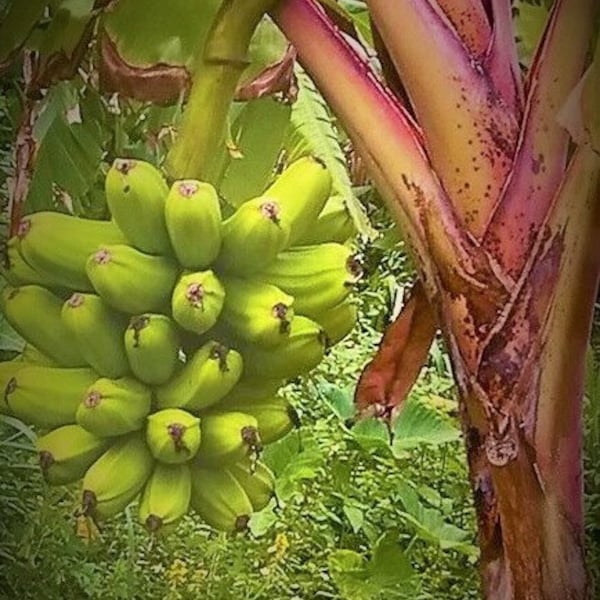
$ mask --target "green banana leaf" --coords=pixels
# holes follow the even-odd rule
[[[353,33],[358,33],[369,46],[373,47],[373,40],[368,7],[364,1],[360,0],[319,0],[322,4],[330,9],[346,22],[351,23],[354,29]]]
[[[532,58],[543,31],[549,12],[548,7],[519,0],[514,5],[514,21],[517,37],[517,48],[520,62],[527,66],[531,63]]]
[[[105,15],[101,22],[105,31],[113,41],[120,55],[128,64],[143,68],[152,66],[158,63],[184,67],[191,71],[193,67],[194,58],[205,39],[214,17],[221,3],[221,0],[172,0],[168,2],[161,0],[120,0]]]
[[[248,49],[249,64],[240,79],[239,87],[243,86],[260,74],[263,69],[279,61],[285,52],[288,45],[288,42],[281,32],[267,16],[259,24],[253,36]]]
[[[247,102],[235,121],[231,131],[236,155],[228,154],[227,166],[219,188],[220,194],[229,204],[236,207],[248,200],[261,194],[264,190],[272,177],[277,160],[281,152],[284,134],[288,125],[291,113],[291,106],[269,98],[263,98]]]
[[[169,2],[158,0],[118,0],[102,17],[99,38],[101,60],[100,65],[101,83],[106,90],[143,101],[158,102],[162,104],[175,104],[190,86],[196,58],[201,50],[215,15],[220,5],[220,0],[173,0]]]
[[[27,2],[17,1],[10,3],[0,23],[0,68],[9,64],[21,48],[35,51],[39,54],[28,85],[30,91],[47,87],[58,80],[72,78],[86,50],[95,17],[94,8],[94,0],[28,0]]]
[[[25,206],[25,213],[58,208],[64,211],[92,216],[100,214],[105,210],[102,192],[94,193],[105,145],[110,134],[99,99],[90,91],[81,97],[74,84],[63,82],[51,88],[45,100],[33,129],[33,140],[37,148],[36,158]]]
[[[0,23],[0,69],[10,63],[13,57],[27,40],[36,24],[42,17],[49,0],[29,0],[25,2],[22,0],[12,0],[1,14]]]
[[[51,8],[48,26],[43,30],[36,30],[27,43],[27,47],[40,53],[41,62],[46,65],[60,57],[65,61],[70,60],[82,42],[82,37],[86,28],[93,18],[94,0],[56,0]]]
[[[160,0],[120,0],[103,16],[101,37],[103,82],[108,89],[144,101],[155,101],[166,104],[175,103],[191,84],[197,58],[200,54],[216,14],[221,4],[221,0],[173,0],[167,3]],[[257,29],[249,49],[249,64],[240,81],[240,86],[251,80],[267,66],[280,59],[287,45],[285,38],[269,19],[265,19]]]

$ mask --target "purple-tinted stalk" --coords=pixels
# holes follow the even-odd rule
[[[527,80],[523,80],[517,63],[509,0],[490,0],[486,3],[470,0],[453,3],[442,0],[368,0],[370,14],[403,85],[417,121],[370,68],[313,0],[283,0],[271,14],[298,51],[299,58],[344,126],[411,247],[428,297],[446,338],[461,399],[461,413],[479,528],[482,585],[486,598],[546,600],[583,599],[588,594],[583,555],[581,415],[584,356],[600,269],[600,249],[597,242],[600,214],[598,150],[583,144],[568,156],[569,135],[558,123],[558,113],[582,75],[597,4],[590,0],[556,1]]]

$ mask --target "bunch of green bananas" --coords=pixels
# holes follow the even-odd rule
[[[356,310],[349,295],[361,272],[348,246],[316,234],[321,218],[331,192],[331,176],[319,161],[306,156],[290,165],[260,197],[248,201],[223,220],[218,194],[210,184],[192,180],[175,181],[170,188],[158,169],[142,160],[117,159],[106,176],[106,198],[113,220],[93,221],[53,212],[38,212],[22,218],[17,235],[6,244],[2,273],[7,282],[0,301],[4,316],[27,343],[26,351],[15,361],[0,363],[0,412],[12,415],[38,428],[39,461],[47,482],[60,486],[83,479],[80,513],[98,521],[118,513],[140,495],[139,516],[150,532],[165,530],[192,508],[212,527],[230,532],[245,529],[250,514],[265,507],[273,493],[273,474],[258,460],[262,446],[284,437],[299,422],[294,408],[277,392],[286,380],[308,372],[322,360],[327,346],[345,338],[356,321]]]

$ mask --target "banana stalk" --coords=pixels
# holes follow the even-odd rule
[[[555,1],[526,80],[517,63],[510,3],[496,0],[483,4],[469,0],[435,2],[368,0],[369,14],[405,90],[404,98],[385,87],[314,0],[286,0],[270,12],[298,51],[300,60],[352,140],[412,251],[426,295],[450,350],[461,399],[461,414],[478,519],[484,597],[556,600],[586,597],[588,589],[583,558],[581,423],[583,364],[600,270],[597,231],[600,221],[598,148],[593,148],[595,122],[588,116],[575,150],[559,115],[586,66],[598,4],[592,0]],[[371,408],[392,415],[405,396],[392,393],[414,374],[395,374],[382,367],[377,376],[386,383]],[[392,365],[404,362],[402,353],[431,342],[430,334],[419,340],[408,311],[398,325]],[[584,123],[586,105],[597,100],[597,88],[569,108]],[[422,41],[429,40],[425,61]],[[489,19],[491,26],[474,27]],[[402,103],[410,97],[410,111]]]
[[[247,50],[253,32],[266,11],[274,5],[277,0],[225,0],[216,16],[206,42],[194,80],[177,139],[167,157],[166,167],[173,179],[194,178],[213,183],[216,173],[213,161],[215,152],[223,143],[228,112],[240,77],[247,65]]]

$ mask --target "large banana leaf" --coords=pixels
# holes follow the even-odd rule
[[[258,26],[253,36],[248,49],[249,63],[250,63],[242,75],[239,83],[240,87],[246,84],[258,75],[266,67],[279,61],[285,52],[288,45],[287,40],[280,31],[269,18],[264,18]]]
[[[36,69],[30,87],[37,89],[47,87],[54,82],[64,79],[69,79],[74,76],[87,48],[92,32],[94,21],[94,0],[55,0],[51,7],[48,27],[43,30],[37,29],[27,43],[27,48],[38,51],[38,59]]]
[[[35,51],[37,55],[28,83],[29,92],[44,88],[61,79],[67,79],[73,76],[86,50],[91,35],[95,17],[94,8],[95,0],[30,0],[26,2],[20,1],[9,2],[0,19],[0,69],[9,65],[22,48]]]
[[[98,99],[91,91],[81,97],[73,85],[65,82],[51,88],[33,128],[33,141],[37,149],[36,158],[26,201],[25,212],[56,208],[77,213],[92,212],[102,212],[104,208],[102,197],[97,195],[91,203],[98,202],[96,207],[86,206],[99,175],[99,169],[109,131],[104,120],[105,116]]]
[[[11,61],[13,57],[23,45],[31,33],[33,28],[43,15],[44,9],[48,3],[47,0],[29,0],[25,2],[22,0],[12,0],[4,10],[0,10],[0,68],[4,67]]]
[[[201,50],[221,0],[173,0],[167,3],[160,0],[128,0],[116,2],[104,16],[100,38],[101,52],[101,80],[105,88],[142,101],[153,101],[166,104],[175,103],[189,88],[196,58]]]
[[[102,21],[103,29],[101,42],[102,54],[102,80],[107,89],[141,100],[168,104],[176,102],[190,87],[198,60],[216,14],[221,4],[221,0],[173,0],[167,3],[160,0],[118,0],[105,15]],[[240,84],[246,83],[259,73],[268,65],[280,59],[287,45],[284,37],[269,20],[265,19],[256,31],[249,49],[249,64],[242,76]]]
[[[514,10],[514,21],[517,38],[517,46],[520,60],[523,64],[530,65],[532,58],[545,26],[549,12],[548,8],[543,5],[533,4],[519,0],[515,3]]]
[[[238,206],[245,201],[262,193],[273,174],[275,165],[282,148],[283,139],[290,117],[291,107],[271,98],[263,98],[247,102],[232,126],[232,140],[234,144],[234,152],[229,153],[228,164],[219,188],[221,196],[233,206]]]

